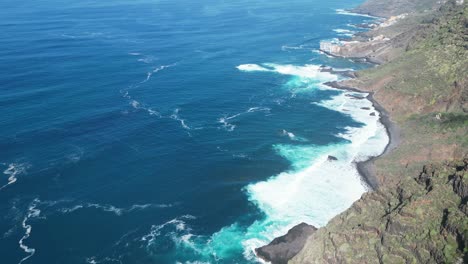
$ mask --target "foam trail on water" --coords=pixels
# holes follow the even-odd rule
[[[30,219],[39,217],[41,212],[37,207],[37,206],[40,201],[36,198],[30,205],[28,209],[28,211],[25,217],[22,222],[22,226],[25,231],[25,232],[22,238],[18,242],[21,249],[28,255],[19,261],[19,264],[23,263],[25,261],[30,258],[35,254],[36,250],[33,248],[28,247],[24,242],[28,239],[30,235],[32,230],[32,226],[31,225],[27,223]]]
[[[148,107],[136,100],[131,97],[128,91],[124,90],[121,90],[122,97],[126,98],[128,101],[130,106],[137,110],[143,110],[147,112],[149,114],[153,116],[158,116],[156,117],[162,118],[162,117],[161,113],[154,109],[150,107]]]
[[[25,173],[28,166],[29,165],[25,164],[23,164],[13,163],[9,164],[7,169],[3,172],[6,175],[8,175],[8,182],[4,185],[0,187],[0,191],[1,190],[14,183],[18,181],[17,176]]]
[[[230,116],[226,115],[225,116],[218,119],[218,123],[221,123],[223,128],[228,131],[231,132],[236,128],[236,125],[229,123],[229,121],[243,115],[251,113],[260,112],[265,112],[269,113],[271,110],[270,108],[266,107],[252,107],[243,112],[235,114]]]
[[[234,131],[234,130],[236,127],[236,125],[230,124],[228,121],[229,119],[225,117],[221,118],[220,119],[219,117],[218,122],[222,124],[222,127],[226,130],[230,132]]]
[[[105,212],[109,212],[113,213],[118,216],[120,216],[126,213],[130,213],[134,211],[138,211],[147,209],[152,208],[168,208],[173,206],[170,204],[136,204],[129,207],[123,208],[105,204],[105,205],[98,204],[94,203],[88,203],[84,204],[81,204],[70,207],[63,207],[56,210],[62,213],[71,213],[83,209],[88,209],[92,208],[101,210]]]
[[[158,67],[147,73],[147,74],[146,78],[142,81],[139,83],[141,84],[145,83],[149,81],[153,75],[154,74],[165,69],[173,67],[177,65],[177,63],[172,63],[174,64],[167,65],[163,65]]]
[[[179,113],[180,109],[178,108],[176,109],[175,109],[173,113],[170,117],[174,120],[179,121],[182,127],[187,130],[191,130],[192,128],[187,125],[184,119],[180,118]]]

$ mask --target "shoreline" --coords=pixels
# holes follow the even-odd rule
[[[341,56],[325,51],[321,49],[318,49],[319,52],[321,52],[326,55],[335,58],[348,59],[354,62],[356,62],[367,63],[376,66],[381,65],[384,63],[373,59],[369,57],[349,57]]]
[[[379,121],[384,127],[389,139],[387,144],[382,153],[376,156],[372,156],[363,161],[354,162],[362,183],[367,187],[366,193],[376,191],[379,187],[379,180],[375,172],[375,160],[387,154],[399,146],[401,139],[401,130],[391,119],[388,111],[383,107],[379,103],[374,97],[374,91],[364,91],[357,88],[342,85],[337,81],[323,83],[323,85],[336,89],[363,93],[367,93],[366,99],[370,101],[375,110],[380,114]],[[276,238],[268,244],[254,250],[256,257],[264,262],[270,262],[277,258],[282,254],[291,254],[290,250],[283,252],[285,248],[291,247],[293,243],[297,243],[297,238],[289,237],[292,232],[304,223],[297,225],[290,229],[286,235]],[[346,58],[356,62],[368,63],[377,66],[384,63],[368,57],[345,57],[334,55],[320,49],[318,50],[326,55],[337,58]],[[357,78],[356,71],[342,71],[336,70],[331,67],[323,64],[320,71],[344,76],[352,79]],[[261,256],[260,251],[269,250],[277,255],[269,260],[267,255]],[[310,235],[318,229],[312,225],[304,224],[315,230]],[[300,250],[305,244],[305,240],[299,244]],[[283,246],[277,245],[280,242],[288,244]],[[297,253],[292,255],[287,258],[292,259]],[[299,247],[296,244],[294,247]]]
[[[337,89],[356,92],[363,93],[367,93],[366,99],[370,101],[375,109],[380,115],[379,121],[384,127],[387,133],[389,140],[383,152],[379,155],[370,157],[370,158],[364,161],[354,162],[356,163],[356,167],[363,181],[370,187],[371,191],[377,190],[379,186],[378,178],[375,174],[375,166],[374,161],[383,156],[387,154],[396,148],[397,148],[401,141],[400,135],[401,131],[399,127],[391,120],[388,111],[379,104],[377,100],[373,96],[375,92],[364,91],[356,88],[340,85],[340,83],[335,81],[336,82],[330,82],[324,83],[324,85]]]

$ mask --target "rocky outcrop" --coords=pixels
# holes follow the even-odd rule
[[[385,60],[378,58],[381,56],[376,56],[375,54],[380,52],[380,50],[385,48],[389,43],[390,39],[389,39],[382,35],[371,38],[365,41],[322,41],[320,44],[320,50],[330,55],[334,56],[350,58],[365,58],[369,61],[375,63],[383,63]]]
[[[321,51],[332,56],[348,58],[359,60],[363,60],[377,64],[383,64],[396,58],[411,46],[418,42],[418,38],[425,33],[429,23],[422,23],[426,19],[430,19],[428,14],[401,14],[379,22],[369,24],[371,30],[366,32],[361,33],[349,40],[336,40],[322,41],[320,44]]]
[[[302,223],[292,228],[286,235],[276,238],[268,245],[255,250],[258,257],[259,257],[274,264],[287,264],[289,260],[297,254],[303,248],[307,238],[311,236],[317,229],[313,226],[303,223]]]
[[[331,220],[326,227],[320,229],[309,238],[303,250],[289,262],[294,264],[333,263],[468,263],[468,253],[466,249],[468,242],[467,194],[468,182],[468,159],[445,164],[424,166],[420,173],[413,178],[409,178],[395,186],[382,188],[378,191],[366,194],[347,211]]]

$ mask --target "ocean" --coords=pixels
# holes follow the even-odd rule
[[[3,36],[0,40],[0,104],[2,111],[0,122],[0,241],[2,263],[158,263],[259,263],[252,249],[266,244],[295,225],[304,222],[320,227],[346,209],[368,189],[356,170],[355,163],[382,153],[389,139],[371,102],[361,93],[339,90],[324,86],[325,82],[340,80],[347,77],[319,70],[322,65],[344,70],[366,69],[372,65],[327,56],[318,51],[320,41],[348,37],[361,30],[352,25],[374,19],[342,11],[360,4],[360,0],[231,1],[217,0],[186,1],[182,0],[22,1],[5,0],[0,3],[0,26]]]

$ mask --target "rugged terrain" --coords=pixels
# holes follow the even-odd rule
[[[403,13],[412,12],[427,12],[435,9],[445,2],[447,1],[442,0],[390,0],[386,1],[378,0],[369,0],[353,10],[353,11],[358,13],[367,14],[374,16],[383,17],[390,17],[396,14],[398,15]]]
[[[468,4],[461,0],[444,3],[428,0],[405,1],[401,0],[369,0],[355,11],[388,17],[399,15],[403,12],[415,12],[419,10],[419,14],[402,16],[389,26],[377,27],[353,40],[364,49],[334,55],[357,58],[376,58],[382,65],[357,73],[357,78],[334,85],[346,88],[354,88],[371,92],[375,100],[387,111],[390,118],[401,130],[399,146],[375,161],[371,169],[379,189],[366,194],[349,209],[331,220],[328,224],[309,235],[305,247],[288,263],[468,263],[468,219],[467,215],[468,187]],[[368,50],[369,38],[382,35],[386,43],[378,48]],[[271,258],[272,263],[283,263]]]

